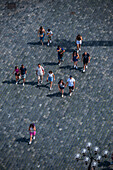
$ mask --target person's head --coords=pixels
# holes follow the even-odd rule
[[[22,63],[21,67],[24,68],[24,65]]]
[[[58,45],[58,49],[61,49],[60,45],[59,47]]]
[[[18,69],[18,66],[15,66],[15,70]]]
[[[44,29],[42,28],[44,27],[40,26],[40,30]]]
[[[30,124],[29,128],[30,126],[30,128],[34,128],[34,124]]]
[[[38,65],[39,69],[41,65],[39,63]]]
[[[73,56],[77,56],[77,51],[74,50],[73,52]]]
[[[49,74],[52,74],[52,71],[50,69]]]
[[[70,75],[70,79],[72,79],[72,75]]]
[[[63,79],[61,79],[60,82],[63,83]]]
[[[83,53],[86,55],[87,55],[87,52]]]
[[[50,29],[48,29],[48,32],[50,32]]]

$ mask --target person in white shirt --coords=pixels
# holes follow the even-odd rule
[[[48,40],[48,44],[47,44],[49,47],[49,43],[52,43],[51,38],[53,34],[53,33],[49,28],[47,32]]]
[[[50,90],[52,90],[53,78],[55,82],[55,76],[53,72],[51,71],[50,70],[47,76],[47,83],[49,80],[50,84]]]
[[[42,84],[44,72],[44,69],[39,63],[36,71],[36,75],[38,75],[38,85],[40,80],[42,81],[40,83]]]
[[[75,80],[70,74],[70,78],[68,78],[66,85],[67,86],[68,84],[70,96],[72,95],[72,91],[74,91],[75,85]]]

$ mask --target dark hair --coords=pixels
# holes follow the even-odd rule
[[[41,25],[40,27],[41,31],[43,27]]]
[[[30,124],[29,128],[34,128],[35,125],[34,124]]]
[[[53,73],[50,69],[49,74]]]
[[[73,52],[73,56],[74,58],[74,54],[75,52],[77,57],[77,51],[74,50]]]
[[[58,46],[58,50],[60,48],[59,44]]]
[[[50,31],[50,29],[47,30]]]
[[[77,40],[81,40],[81,37],[79,33],[77,36]]]
[[[40,65],[42,64],[38,64],[38,66]]]
[[[15,66],[15,68],[16,70],[18,66]]]

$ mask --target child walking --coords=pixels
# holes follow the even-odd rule
[[[49,28],[47,32],[48,40],[48,45],[47,43],[48,47],[51,42],[52,44],[51,38],[53,34],[53,33]]]
[[[30,124],[29,128],[30,136],[29,146],[32,142],[32,136],[34,141],[35,140],[36,130],[36,128],[34,124]]]
[[[50,84],[50,90],[52,90],[53,78],[55,82],[55,76],[53,72],[51,71],[50,70],[47,76],[47,83],[49,80]]]

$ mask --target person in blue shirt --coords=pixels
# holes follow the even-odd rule
[[[23,87],[25,85],[25,81],[27,72],[27,70],[24,66],[23,63],[20,68],[21,76],[21,77],[23,80]]]
[[[64,49],[59,46],[58,46],[57,50],[58,54],[58,65],[61,65],[61,61],[65,61],[63,59],[63,55],[65,51]]]

